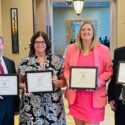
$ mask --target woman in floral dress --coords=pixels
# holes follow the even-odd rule
[[[31,40],[29,56],[22,59],[20,64],[19,66],[19,70],[20,88],[24,90],[23,91],[21,99],[20,111],[19,115],[20,121],[20,125],[66,125],[66,123],[64,107],[62,96],[61,87],[64,87],[65,85],[65,80],[61,77],[60,77],[62,73],[62,68],[63,64],[60,58],[51,54],[51,44],[48,39],[47,35],[43,32],[39,32],[41,31],[38,32],[32,36]],[[34,94],[32,93],[27,93],[25,92],[26,88],[25,81],[25,75],[26,71],[43,71],[45,70],[52,70],[54,75],[53,77],[54,91],[55,92],[41,93]]]

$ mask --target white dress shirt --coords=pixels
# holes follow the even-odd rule
[[[0,63],[2,64],[4,71],[5,74],[9,73],[8,72],[7,68],[4,61],[3,57],[0,57]],[[4,97],[2,96],[0,96],[0,99],[4,99]]]

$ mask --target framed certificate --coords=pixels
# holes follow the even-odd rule
[[[95,67],[80,67],[72,66],[70,70],[70,83],[69,88],[74,89],[96,89],[98,84],[97,83],[97,69],[99,68]]]
[[[52,76],[52,71],[50,70],[46,70],[48,71],[36,71],[26,72],[26,86],[27,92],[35,93],[38,92],[36,93],[41,92],[53,92],[54,87],[53,89]]]
[[[118,71],[117,76],[116,83],[121,84],[125,84],[125,61],[119,61],[118,66]]]
[[[16,74],[11,75],[7,74],[0,74],[0,95],[4,95],[2,96],[7,95],[5,96],[9,95],[7,96],[14,95],[18,95],[19,93],[19,83],[18,85],[19,82],[18,75]]]

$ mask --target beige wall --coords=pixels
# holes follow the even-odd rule
[[[32,4],[31,0],[0,0],[0,35],[3,35],[5,44],[5,55],[10,58],[14,60],[15,60],[17,66],[19,63],[19,62],[23,57],[28,55],[29,49],[29,45],[30,39],[33,33],[33,21]],[[116,21],[116,25],[115,25],[117,30],[116,33],[116,35],[112,35],[113,38],[116,38],[116,43],[115,41],[116,46],[112,48],[112,52],[113,54],[113,50],[117,47],[124,46],[125,44],[125,14],[123,10],[124,10],[125,0],[113,0],[111,1],[116,1],[117,13]],[[12,51],[11,42],[11,38],[10,13],[10,8],[18,8],[18,28],[19,34],[19,47],[20,51],[19,54],[13,54]],[[36,22],[37,26],[36,27],[36,31],[39,30],[47,31],[46,30],[46,23],[47,25],[46,19],[47,19],[46,17],[45,0],[36,0]],[[114,44],[114,40],[113,39],[112,44]]]
[[[34,3],[35,4],[34,7],[35,8],[34,11],[35,15],[34,13],[35,17],[35,31],[41,30],[42,31],[47,32],[47,25],[52,27],[52,19],[53,21],[52,16],[52,11],[53,7],[52,0],[35,0]]]
[[[0,1],[0,36],[2,36],[2,23],[1,14],[2,16],[1,7],[1,0]]]
[[[41,30],[45,32],[46,32],[46,10],[45,12],[46,5],[46,1],[44,0],[36,0],[36,14],[35,12],[36,20],[36,31]]]
[[[33,33],[33,17],[32,8],[32,4],[31,0],[3,0],[1,1],[2,19],[2,23],[3,21],[2,27],[4,40],[5,46],[5,52],[4,52],[6,56],[14,60],[16,64],[16,67],[19,63],[19,62],[23,57],[28,55],[29,49],[29,45],[30,39]],[[19,40],[19,54],[14,54],[12,53],[11,40],[11,29],[10,12],[10,8],[18,8],[18,24]]]
[[[118,15],[117,20],[118,21],[117,24],[117,47],[124,46],[125,46],[125,14],[124,9],[125,5],[124,7],[125,3],[125,0],[117,0],[117,6],[118,10],[117,15]]]

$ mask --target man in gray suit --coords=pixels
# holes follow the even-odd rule
[[[17,112],[18,112],[19,101],[19,97],[17,96],[1,96],[0,94],[0,125],[14,125],[14,113]],[[11,60],[3,56],[3,52],[4,48],[3,38],[1,36],[0,39],[0,66],[3,68],[0,68],[1,72],[0,70],[0,74],[12,74],[16,73],[15,65],[14,61]]]

